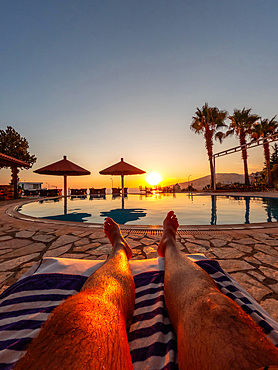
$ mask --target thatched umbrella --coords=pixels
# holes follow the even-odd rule
[[[67,176],[73,176],[90,175],[90,171],[87,170],[79,166],[68,160],[67,159],[65,155],[62,160],[59,161],[46,166],[36,170],[33,172],[40,174],[64,176],[64,205],[65,212],[66,214],[66,209],[67,189]]]
[[[105,175],[119,175],[121,176],[122,194],[122,204],[124,204],[124,176],[126,175],[130,175],[143,174],[146,172],[136,167],[125,162],[124,161],[121,157],[121,161],[99,172],[100,174]]]

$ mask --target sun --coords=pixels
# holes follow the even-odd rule
[[[146,179],[149,184],[153,186],[158,185],[161,181],[162,179],[160,174],[156,172],[152,172],[148,174],[147,179]]]

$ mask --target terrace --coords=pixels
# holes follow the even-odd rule
[[[263,223],[231,228],[221,226],[205,227],[191,227],[180,231],[177,240],[180,250],[184,253],[203,253],[209,258],[217,260],[223,268],[235,278],[261,305],[274,319],[278,320],[278,223]],[[102,260],[106,259],[111,250],[111,246],[103,232],[102,226],[93,226],[89,224],[46,220],[41,222],[21,216],[13,209],[24,201],[22,200],[15,200],[11,201],[1,201],[0,206],[0,287],[1,292],[14,283],[37,261],[45,257],[57,257],[81,259]],[[132,227],[124,230],[124,236],[132,248],[134,260],[157,258],[157,246],[161,235],[160,231],[149,229],[142,230]],[[267,196],[277,197],[277,193],[268,192]]]

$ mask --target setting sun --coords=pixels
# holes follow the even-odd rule
[[[147,181],[150,185],[154,186],[159,184],[160,183],[162,179],[160,174],[155,172],[150,172],[152,173],[149,173],[147,177]]]

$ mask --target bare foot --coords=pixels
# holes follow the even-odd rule
[[[160,242],[158,246],[158,253],[160,257],[164,257],[165,253],[165,250],[167,243],[175,242],[176,238],[176,232],[179,225],[177,218],[174,212],[170,210],[164,220],[163,225],[163,235]]]
[[[112,219],[108,217],[106,219],[104,223],[104,230],[105,234],[108,238],[113,248],[115,248],[119,247],[119,245],[123,246],[127,256],[128,260],[131,259],[132,255],[132,251],[130,247],[122,235],[118,224]]]

